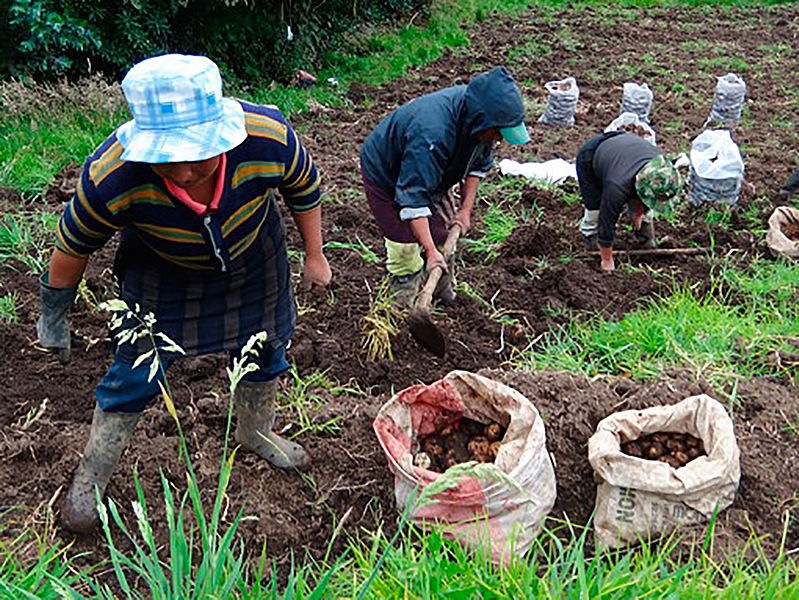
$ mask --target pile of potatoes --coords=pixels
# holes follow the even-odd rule
[[[484,424],[464,417],[453,425],[446,427],[439,432],[423,437],[419,439],[420,451],[414,455],[414,465],[436,472],[442,473],[452,466],[470,461],[487,463],[495,460],[506,431],[503,426],[495,422]]]
[[[693,435],[674,432],[659,432],[641,437],[633,441],[629,441],[621,444],[621,452],[634,457],[664,462],[675,468],[681,468],[696,458],[706,455],[706,453],[701,440]]]

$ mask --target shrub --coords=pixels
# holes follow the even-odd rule
[[[225,78],[239,83],[274,79],[284,83],[300,68],[320,67],[327,51],[341,43],[344,35],[360,23],[382,21],[413,9],[427,0],[326,0],[323,7],[309,0],[289,3],[273,0],[124,0],[112,4],[102,0],[0,0],[0,20],[8,29],[0,43],[0,76],[32,75],[45,78],[84,74],[90,70],[97,70],[118,78],[135,63],[146,57],[171,52],[204,54],[216,61],[224,72]]]

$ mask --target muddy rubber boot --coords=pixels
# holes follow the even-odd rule
[[[651,249],[656,247],[655,241],[654,226],[652,222],[645,222],[642,222],[640,230],[635,232],[636,237],[639,247],[645,249]]]
[[[395,275],[390,276],[389,288],[395,303],[401,306],[412,307],[421,288],[422,278],[424,269],[421,269],[413,274],[399,276]]]
[[[61,510],[61,521],[63,526],[70,531],[82,534],[89,533],[96,529],[100,523],[96,507],[95,486],[99,487],[100,497],[104,498],[107,485],[119,459],[142,413],[128,413],[106,412],[95,406],[90,434],[84,452]]]
[[[275,421],[275,406],[277,387],[277,381],[255,382],[241,381],[236,387],[234,398],[237,415],[237,425],[234,438],[242,447],[257,454],[278,468],[303,470],[310,465],[310,457],[302,446],[279,437],[272,429]]]

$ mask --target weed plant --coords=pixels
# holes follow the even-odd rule
[[[27,273],[37,275],[43,272],[47,266],[52,249],[55,229],[60,215],[48,213],[36,213],[28,215],[19,213],[4,214],[0,220],[0,266],[15,268],[14,261],[22,264],[26,269]]]
[[[296,423],[298,427],[288,430],[287,435],[292,439],[304,434],[334,434],[340,431],[340,423],[344,417],[339,415],[328,419],[320,419],[321,409],[329,398],[344,395],[356,396],[365,394],[354,381],[347,385],[341,385],[329,378],[325,372],[314,372],[302,378],[299,374],[296,365],[292,365],[289,371],[290,378],[282,388],[282,393],[279,399],[278,411],[293,413],[292,423]]]
[[[362,347],[366,353],[367,359],[371,361],[375,361],[384,359],[393,360],[392,340],[399,332],[399,325],[403,316],[402,311],[398,308],[393,300],[389,284],[389,278],[385,277],[381,282],[375,292],[367,313],[362,319]]]
[[[17,324],[19,320],[17,310],[18,296],[16,292],[11,292],[11,293],[0,296],[0,324]]]

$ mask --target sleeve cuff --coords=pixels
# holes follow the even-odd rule
[[[467,176],[475,176],[482,179],[483,178],[488,174],[488,171],[471,171],[467,173]]]
[[[419,218],[432,216],[432,213],[429,207],[419,207],[415,208],[407,207],[401,209],[399,213],[400,219],[404,221]]]

